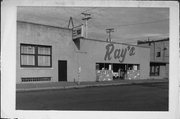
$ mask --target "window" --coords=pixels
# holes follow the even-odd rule
[[[156,57],[160,57],[161,56],[161,52],[157,52]]]
[[[149,46],[151,46],[151,42],[149,42]]]
[[[160,72],[160,65],[158,64],[150,64],[150,76],[159,76]]]
[[[51,67],[52,63],[52,54],[51,50],[52,50],[51,46],[34,45],[25,44],[21,44],[20,53],[21,53],[20,57],[21,67]]]
[[[166,46],[163,50],[164,50],[164,56],[167,57],[169,56],[169,50]]]
[[[156,49],[156,57],[161,57],[161,48],[160,47]]]
[[[28,82],[41,81],[50,81],[51,79],[51,77],[24,77],[20,79],[22,80],[20,81],[24,82]]]
[[[137,64],[133,65],[133,70],[140,70],[140,68],[139,64],[135,65]]]

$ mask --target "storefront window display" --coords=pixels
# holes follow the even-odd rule
[[[140,77],[140,73],[139,68],[140,70],[139,66],[140,68],[139,64],[122,64],[118,63],[120,64],[116,63],[96,63],[97,80],[100,81],[100,77],[101,77],[103,76],[100,76],[104,74],[101,72],[105,72],[105,74],[108,74],[106,75],[111,76],[109,80],[119,80],[132,79],[136,79]]]

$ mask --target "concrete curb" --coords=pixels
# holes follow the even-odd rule
[[[32,88],[16,89],[16,92],[20,92],[35,91],[40,91],[51,90],[66,89],[78,89],[82,88],[95,87],[111,86],[126,85],[130,85],[135,84],[133,85],[138,84],[151,83],[155,83],[166,82],[168,81],[157,81],[153,82],[155,81],[149,82],[143,81],[145,82],[131,82],[121,83],[123,82],[119,83],[114,83],[100,84],[91,84],[81,85],[67,86],[53,87],[46,87]]]
[[[81,88],[94,87],[110,86],[117,85],[130,84],[128,83],[116,83],[112,84],[101,84],[87,85],[82,85],[68,86],[55,87],[51,87],[39,88],[33,88],[21,89],[17,89],[16,92],[20,92],[33,91],[37,91],[50,90],[65,89],[77,89]]]

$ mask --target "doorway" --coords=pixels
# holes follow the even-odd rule
[[[65,60],[59,60],[58,63],[58,81],[67,81],[67,61]]]

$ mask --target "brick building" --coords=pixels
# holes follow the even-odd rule
[[[150,47],[150,77],[153,78],[168,78],[169,76],[169,38],[164,39],[151,41],[138,41],[138,45],[141,46],[145,46]]]

